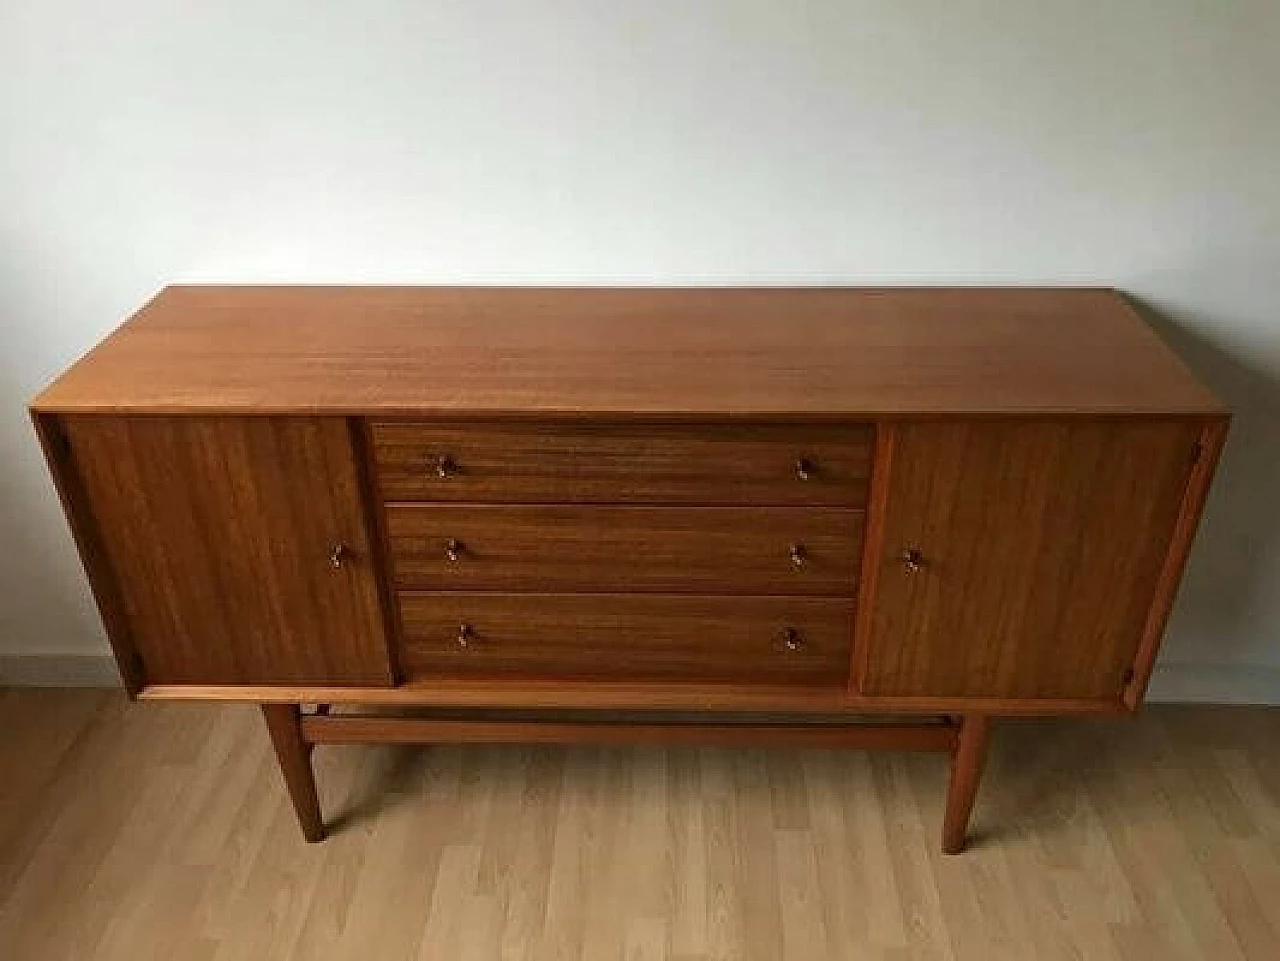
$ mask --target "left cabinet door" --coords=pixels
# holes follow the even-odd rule
[[[80,501],[72,523],[93,527],[79,535],[92,537],[120,609],[116,627],[129,635],[116,648],[136,652],[141,684],[246,684],[389,685],[393,683],[375,556],[351,426],[345,418],[74,415],[59,418],[68,470]]]

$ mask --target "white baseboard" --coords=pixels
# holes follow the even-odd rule
[[[1280,667],[1228,665],[1178,664],[1157,664],[1150,683],[1147,698],[1148,702],[1280,706]]]
[[[1152,702],[1179,703],[1280,705],[1280,668],[1173,664],[1158,664],[1150,685],[1148,700]],[[25,687],[119,688],[121,684],[113,659],[108,655],[0,655],[0,686]]]
[[[121,688],[121,680],[113,658],[103,654],[72,655],[0,655],[0,686],[22,687],[105,688]]]

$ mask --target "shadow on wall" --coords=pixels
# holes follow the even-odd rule
[[[1280,571],[1280,452],[1276,451],[1280,430],[1280,378],[1194,335],[1186,325],[1132,295],[1129,300],[1188,365],[1233,411],[1232,425],[1171,625],[1171,637],[1176,643],[1169,660],[1201,663],[1237,660],[1280,664],[1280,652],[1259,648],[1266,643],[1265,620],[1279,613],[1280,590],[1273,580]]]
[[[14,371],[0,365],[0,531],[5,550],[0,555],[0,653],[43,654],[70,650],[88,652],[103,644],[86,583],[79,568],[68,527],[64,521],[25,406],[30,400]]]

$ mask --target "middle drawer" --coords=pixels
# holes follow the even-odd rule
[[[864,511],[844,508],[745,508],[387,505],[387,531],[396,587],[403,590],[718,593],[852,596],[856,587]]]

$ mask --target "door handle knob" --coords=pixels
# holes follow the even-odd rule
[[[789,626],[783,630],[782,638],[784,646],[788,651],[795,652],[799,651],[803,648],[805,643],[803,635],[798,629]]]

